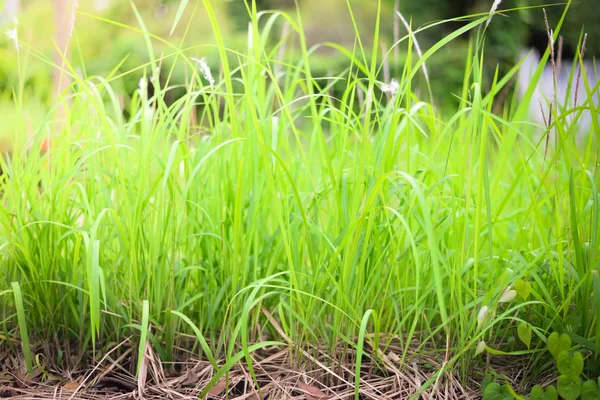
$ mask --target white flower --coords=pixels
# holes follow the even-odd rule
[[[398,93],[400,89],[400,85],[397,79],[393,78],[389,84],[385,83],[384,82],[381,86],[381,90],[385,93],[393,97],[394,96]]]
[[[190,59],[198,63],[198,66],[199,70],[202,74],[207,82],[209,83],[210,87],[214,87],[215,83],[215,81],[213,77],[210,69],[207,63],[205,58],[200,59],[194,58]]]
[[[76,219],[75,222],[75,226],[79,228],[83,227],[85,222],[85,215],[82,213],[80,213]]]
[[[508,286],[503,292],[499,301],[499,303],[506,303],[510,302],[516,298],[517,294],[517,293],[513,288],[512,290],[512,286]]]
[[[484,323],[488,316],[490,311],[488,306],[483,306],[479,312],[477,318],[477,322],[478,328],[482,326],[483,322]]]
[[[253,47],[253,35],[252,22],[248,22],[248,41],[247,43],[248,49],[252,49]]]
[[[144,110],[144,112],[143,114],[144,116],[150,125],[152,119],[154,115],[154,109],[151,105],[147,105]]]
[[[157,79],[160,75],[160,66],[157,66],[155,70],[155,72],[150,78],[150,80],[154,85],[157,81]]]
[[[488,27],[492,19],[494,14],[496,11],[502,0],[495,0],[491,8],[489,13],[489,17],[486,23],[486,28]]]
[[[146,93],[147,85],[147,81],[144,75],[143,77],[141,77],[139,82],[138,87],[140,93],[140,97],[145,97]]]
[[[476,348],[475,355],[478,355],[484,352],[486,347],[486,345],[485,341],[480,341],[477,346]]]
[[[17,27],[18,23],[18,19],[14,18],[15,27],[12,29],[6,29],[4,32],[8,39],[14,43],[16,49],[18,49],[19,48],[18,33]]]
[[[12,29],[9,29],[5,30],[5,34],[9,40],[16,42],[18,42],[18,32],[16,26]]]
[[[373,94],[373,91],[370,87],[366,94],[366,101],[365,99],[366,108],[368,108],[371,106]]]
[[[185,179],[185,164],[184,160],[181,160],[179,164],[179,169],[180,175],[182,179]]]

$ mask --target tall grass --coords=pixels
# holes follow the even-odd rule
[[[51,113],[35,135],[38,142],[50,132],[54,141],[49,154],[16,152],[10,163],[2,162],[11,176],[2,185],[1,233],[0,340],[8,347],[15,338],[54,363],[67,363],[64,352],[100,354],[132,334],[143,352],[147,340],[163,362],[175,359],[187,333],[199,339],[197,350],[217,366],[217,358],[227,356],[229,366],[243,358],[251,364],[251,352],[278,341],[297,349],[316,344],[339,350],[339,345],[363,355],[367,341],[382,348],[395,339],[403,343],[402,361],[415,354],[438,353],[446,368],[470,368],[480,340],[493,347],[513,337],[518,320],[529,321],[540,336],[551,330],[567,331],[579,346],[599,354],[597,271],[600,264],[598,166],[598,149],[592,141],[579,148],[571,136],[577,127],[562,117],[553,120],[560,139],[556,151],[544,158],[543,142],[533,142],[532,125],[524,123],[533,88],[520,104],[515,97],[498,113],[491,113],[495,98],[519,69],[486,85],[482,77],[483,40],[474,41],[466,69],[460,107],[448,116],[414,94],[412,83],[432,54],[465,31],[482,29],[489,16],[481,15],[419,57],[413,53],[415,35],[404,36],[395,46],[408,48],[404,70],[398,72],[399,89],[394,93],[382,93],[381,69],[391,53],[364,49],[358,36],[355,49],[341,49],[349,56],[346,74],[325,79],[311,75],[310,59],[317,48],[306,48],[300,15],[258,12],[251,6],[248,47],[243,51],[227,49],[209,0],[187,10],[180,22],[191,24],[199,9],[210,15],[218,46],[184,49],[171,44],[172,52],[151,58],[148,78],[155,86],[154,98],[147,98],[144,84],[130,102],[130,118],[124,119],[112,82],[119,77],[81,79],[67,63],[64,70],[73,80],[68,96],[71,104],[61,125],[54,120],[60,113]],[[168,81],[160,86],[156,71],[167,58],[190,74],[185,96],[168,105],[164,95],[174,88]],[[213,86],[192,58],[211,50],[219,51],[222,63]],[[520,278],[532,284],[530,299],[499,304],[502,292]],[[283,20],[290,26],[289,35],[274,43],[268,39]],[[302,58],[286,58],[286,43],[296,39]],[[534,355],[516,343],[498,350]],[[142,27],[138,30],[150,49],[155,38]],[[483,306],[493,311],[485,323],[477,324]],[[338,98],[329,95],[333,83],[346,87]],[[192,126],[195,106],[200,105],[199,128]],[[597,105],[586,103],[573,110],[591,109],[597,118]],[[596,121],[591,133],[599,139],[600,129]],[[599,90],[582,81],[588,92]],[[20,52],[35,52],[23,45]],[[15,87],[16,98],[24,91]]]

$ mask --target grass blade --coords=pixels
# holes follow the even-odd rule
[[[181,0],[178,9],[169,35],[172,36],[175,30],[178,25],[187,5],[189,1],[190,0]]]
[[[20,285],[18,282],[12,282],[11,284],[13,292],[17,314],[18,323],[20,332],[21,343],[26,363],[26,367],[29,374],[33,371],[33,358],[29,340],[29,336],[28,331],[27,324]]]

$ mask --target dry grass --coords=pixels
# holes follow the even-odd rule
[[[147,352],[145,362],[144,375],[137,378],[128,369],[127,357],[113,359],[109,356],[88,371],[54,371],[42,373],[38,369],[34,375],[28,377],[23,374],[23,361],[17,358],[6,357],[0,377],[0,396],[21,399],[67,399],[71,400],[90,399],[197,399],[216,372],[208,361],[198,361],[194,358],[167,366],[159,362],[152,352]],[[337,355],[329,354],[318,348],[312,348],[312,352],[303,351],[291,358],[289,347],[275,347],[254,355],[254,369],[256,373],[256,383],[250,376],[247,366],[241,363],[232,368],[226,379],[222,379],[209,391],[208,399],[304,399],[308,400],[327,399],[350,399],[354,397],[354,353],[340,347]],[[415,395],[422,389],[422,385],[443,367],[438,356],[433,353],[413,359],[409,356],[409,362],[401,364],[399,359],[402,349],[400,343],[393,343],[378,361],[374,361],[371,355],[363,363],[360,391],[360,399],[404,399]],[[465,386],[457,376],[447,373],[432,386],[422,391],[420,399],[479,399],[479,384],[472,380]],[[304,361],[293,363],[291,359]]]

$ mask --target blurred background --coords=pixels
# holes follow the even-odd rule
[[[4,122],[0,126],[0,138],[13,132],[14,88],[21,87],[23,95],[20,101],[31,126],[45,115],[52,104],[57,83],[53,81],[52,62],[60,64],[60,36],[67,36],[72,12],[72,0],[5,0],[0,15],[0,26],[5,33],[0,39],[0,111]],[[135,69],[149,61],[148,52],[131,4],[126,0],[79,0],[74,31],[69,42],[70,48],[68,58],[75,72],[85,77],[113,75],[131,71],[113,82],[123,98],[124,105],[137,88],[144,69]],[[533,47],[544,52],[547,42],[542,9],[535,6],[553,4],[546,7],[551,27],[557,25],[565,8],[564,0],[508,0],[501,3],[500,10],[508,10],[494,19],[486,34],[485,51],[485,67],[488,80],[498,66],[501,73],[515,64],[520,50]],[[190,1],[180,24],[172,35],[169,34],[181,0],[134,0],[148,31],[176,46],[189,47],[188,56],[205,57],[214,72],[219,70],[218,56],[212,28],[202,2]],[[355,33],[346,0],[255,0],[259,10],[284,10],[295,16],[301,16],[309,46],[329,41],[351,48],[355,45]],[[454,107],[462,84],[470,36],[463,35],[435,55],[428,65],[436,105],[448,108]],[[493,0],[399,0],[398,9],[416,30],[431,22],[488,13]],[[596,0],[581,0],[572,4],[561,32],[564,37],[563,57],[573,59],[582,31],[588,32],[588,58],[600,54],[600,13]],[[243,50],[247,42],[248,10],[243,0],[213,0],[212,4],[228,47]],[[347,58],[331,47],[320,47],[311,58],[314,76],[330,76],[342,73],[348,65]],[[349,0],[362,38],[367,46],[374,30],[377,7],[377,0]],[[469,22],[472,18],[442,23],[419,33],[416,37],[424,51],[440,39]],[[382,0],[381,40],[387,51],[394,41],[395,0]],[[392,76],[399,76],[407,46],[404,42],[399,47],[399,60],[389,59]],[[170,83],[176,85],[184,85],[186,68],[174,68]],[[15,25],[18,18],[18,38],[22,46],[17,53],[10,34]],[[277,42],[285,28],[280,18],[270,40]],[[167,44],[154,40],[156,55],[171,52]],[[400,23],[400,38],[406,34],[406,28]],[[172,90],[169,96],[178,97],[178,90]],[[169,59],[162,65],[169,68]]]

